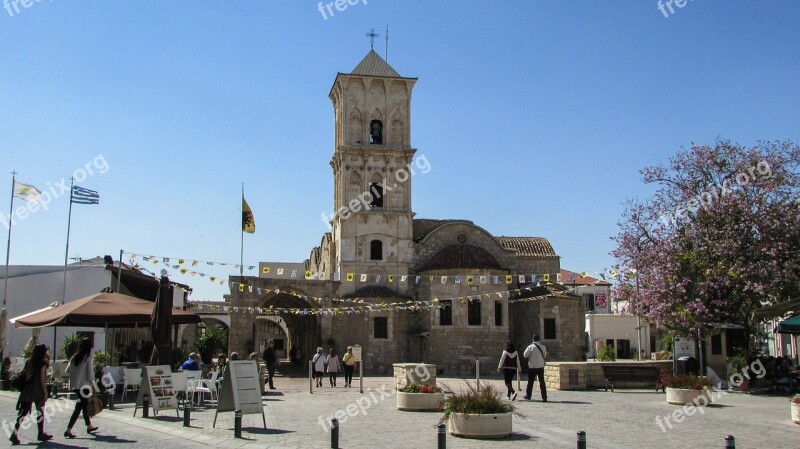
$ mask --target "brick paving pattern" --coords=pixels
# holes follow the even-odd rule
[[[244,415],[243,420],[243,439],[233,437],[234,417],[232,412],[220,413],[216,428],[211,429],[215,409],[203,407],[193,409],[191,428],[183,427],[183,419],[173,412],[161,413],[157,419],[142,419],[140,410],[134,418],[132,404],[121,404],[116,411],[105,410],[93,420],[101,429],[97,437],[88,437],[80,423],[75,430],[80,439],[66,440],[62,436],[73,402],[60,399],[63,405],[46,425],[46,430],[56,436],[54,440],[40,446],[96,448],[117,444],[143,449],[159,447],[196,447],[200,444],[212,447],[231,448],[330,448],[330,434],[319,423],[340,410],[350,410],[352,416],[342,419],[339,446],[343,448],[437,448],[436,426],[441,414],[436,412],[402,412],[395,409],[394,379],[390,377],[365,379],[364,394],[359,393],[357,380],[353,389],[322,387],[309,395],[307,378],[279,378],[276,382],[280,390],[272,390],[264,399],[268,429],[264,431],[260,415]],[[665,424],[663,433],[656,421],[657,416],[665,417],[681,407],[666,404],[664,395],[650,390],[619,390],[615,393],[599,391],[550,391],[548,403],[539,402],[536,387],[533,401],[517,401],[518,409],[526,418],[514,418],[514,435],[502,440],[471,440],[447,436],[447,448],[576,448],[576,432],[582,430],[587,431],[589,448],[615,449],[630,448],[723,448],[725,435],[733,434],[738,448],[800,448],[800,426],[791,422],[789,400],[785,397],[770,397],[731,393],[723,396],[718,403],[677,423],[671,419],[672,430]],[[0,392],[0,419],[13,424],[16,393]],[[458,389],[464,382],[459,379],[440,379],[439,383]],[[23,444],[35,438],[35,429],[31,428],[21,434]],[[501,380],[491,379],[490,383],[501,388]],[[2,448],[7,446],[7,435],[3,432]]]

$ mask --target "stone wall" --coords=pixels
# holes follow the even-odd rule
[[[558,362],[548,363],[545,370],[545,381],[548,389],[561,390],[605,389],[606,384],[602,369],[603,365],[626,366],[654,366],[663,371],[672,371],[672,361],[644,361],[642,362]],[[614,388],[654,388],[653,382],[614,382]],[[525,380],[528,377],[524,375]]]
[[[395,389],[401,389],[410,383],[414,383],[421,385],[436,386],[437,380],[436,381],[437,366],[432,364],[412,363],[394,363],[393,370],[395,381]]]

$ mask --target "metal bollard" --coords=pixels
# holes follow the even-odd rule
[[[332,418],[331,423],[331,449],[339,449],[339,422],[337,418]]]
[[[235,438],[241,438],[242,432],[241,433],[242,427],[242,414],[241,410],[235,410],[235,426],[234,433]]]
[[[725,439],[725,449],[735,449],[735,440],[734,436],[730,435],[727,435]]]
[[[143,410],[143,418],[149,418],[149,398],[147,394],[146,393],[143,397],[143,406],[142,404]]]
[[[439,424],[438,427],[438,449],[446,449],[446,425],[444,424]]]
[[[186,403],[184,403],[184,407],[183,426],[186,427],[190,427],[191,415],[191,407],[186,405]]]
[[[577,434],[577,449],[586,449],[587,445],[587,439],[585,431],[579,431]]]
[[[106,390],[105,394],[107,395],[107,399],[108,409],[110,410],[114,410],[115,408],[114,396],[115,391],[113,390]]]

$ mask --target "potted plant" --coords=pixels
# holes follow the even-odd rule
[[[405,411],[425,411],[442,410],[442,403],[444,400],[444,394],[440,388],[436,386],[421,385],[415,383],[411,383],[398,390],[397,395],[397,409]]]
[[[680,405],[684,405],[690,403],[700,406],[704,406],[710,404],[712,400],[710,388],[711,384],[707,377],[701,377],[689,375],[680,375],[666,374],[662,376],[661,382],[666,388],[666,399],[669,404]]]
[[[729,380],[731,376],[737,373],[742,373],[744,369],[747,365],[746,359],[742,356],[735,356],[728,359],[727,367],[727,373]],[[747,390],[749,386],[749,381],[747,377],[743,377],[740,384],[736,387],[740,390],[743,391]]]
[[[214,355],[219,352],[227,349],[227,344],[228,332],[221,326],[215,323],[215,325],[203,328],[199,332],[194,341],[194,349],[201,357],[203,364],[211,364]]]
[[[522,416],[515,408],[512,402],[505,400],[494,386],[486,384],[478,387],[474,387],[468,383],[466,389],[446,396],[442,404],[444,415],[440,422],[447,421],[448,432],[452,435],[459,437],[484,439],[503,438],[509,436],[512,432],[512,415]]]
[[[597,354],[597,361],[616,361],[616,351],[614,346],[604,345],[599,350]]]
[[[61,351],[65,359],[71,359],[73,355],[77,352],[80,342],[83,338],[81,335],[75,334],[70,336],[65,336],[62,344]]]
[[[791,397],[790,401],[791,407],[791,418],[796,424],[800,424],[800,394],[796,394]]]
[[[10,383],[10,373],[11,361],[9,357],[4,357],[0,363],[0,388],[4,391],[9,391],[11,386]]]

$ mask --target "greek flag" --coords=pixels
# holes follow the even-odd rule
[[[98,192],[77,186],[73,186],[72,189],[71,202],[75,204],[99,204],[99,196]]]

